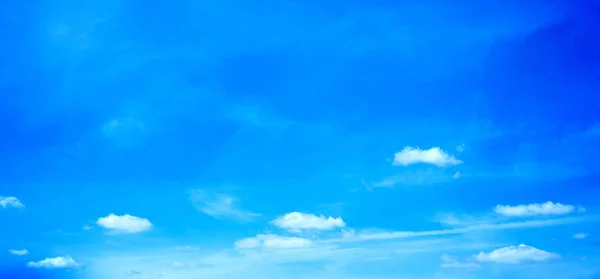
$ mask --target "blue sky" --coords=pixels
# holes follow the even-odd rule
[[[31,3],[2,3],[0,9],[0,112],[3,135],[0,139],[0,278],[121,278],[426,279],[529,279],[591,279],[600,277],[600,187],[600,82],[600,19],[593,1],[471,1],[235,1],[51,1]]]

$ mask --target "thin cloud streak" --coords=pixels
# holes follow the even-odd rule
[[[374,233],[348,233],[344,236],[340,238],[325,240],[321,242],[325,243],[352,242],[375,240],[403,239],[408,238],[434,236],[453,235],[464,234],[475,231],[482,231],[506,229],[518,229],[542,227],[563,225],[591,221],[597,221],[600,217],[600,216],[596,215],[590,216],[554,219],[550,220],[535,220],[516,222],[489,224],[473,225],[460,228],[440,230],[424,231],[401,231]]]

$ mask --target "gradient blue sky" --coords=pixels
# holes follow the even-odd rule
[[[505,0],[405,1],[147,1],[41,1],[28,2],[10,1],[0,4],[0,129],[0,278],[104,278],[229,279],[471,279],[593,279],[600,275],[600,50],[600,7],[592,1]]]

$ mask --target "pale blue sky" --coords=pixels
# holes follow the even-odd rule
[[[600,187],[600,82],[600,17],[593,1],[363,1],[157,1],[40,1],[34,3],[0,3],[0,113],[3,133],[0,142],[0,278],[57,278],[90,279],[120,278],[303,279],[548,279],[597,278],[600,274]]]

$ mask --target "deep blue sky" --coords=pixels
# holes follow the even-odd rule
[[[0,171],[0,278],[139,278],[454,279],[596,278],[600,273],[600,214],[600,5],[589,1],[508,0],[504,1],[238,1],[90,1],[43,1],[0,3]]]

